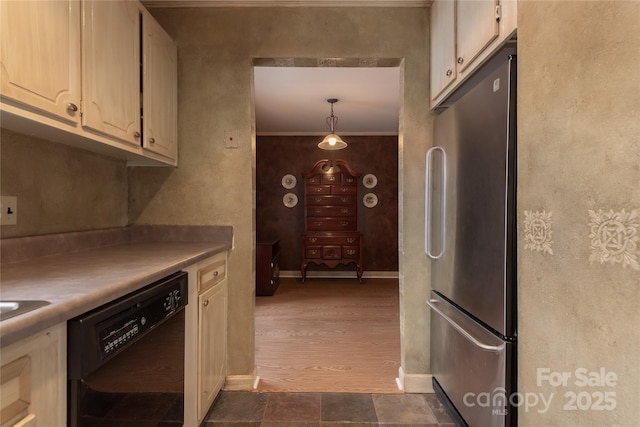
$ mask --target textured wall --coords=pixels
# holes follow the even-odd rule
[[[279,262],[281,270],[299,271],[301,262],[301,235],[304,230],[304,184],[302,173],[310,171],[314,164],[320,159],[344,159],[357,171],[361,173],[358,194],[359,229],[363,234],[363,262],[365,271],[398,271],[398,197],[397,136],[342,136],[349,143],[348,147],[337,152],[324,151],[316,147],[322,136],[258,136],[256,154],[256,233],[258,241],[280,240],[281,256]],[[362,186],[362,176],[371,172],[378,178],[378,183],[372,190]],[[284,174],[293,174],[298,180],[295,188],[287,190],[280,184]],[[368,191],[377,195],[378,203],[373,209],[363,206],[362,198]],[[283,196],[290,191],[296,194],[299,200],[297,206],[290,208],[283,206]],[[307,270],[327,270],[326,266],[311,264]],[[338,270],[356,270],[351,266],[337,266]]]
[[[398,150],[402,167],[399,179],[401,200],[399,226],[401,291],[403,326],[403,367],[407,372],[428,373],[428,314],[424,304],[428,291],[429,267],[422,250],[424,191],[424,156],[430,143],[431,121],[427,106],[428,92],[428,8],[238,8],[154,9],[152,13],[177,42],[179,53],[179,167],[170,176],[157,177],[158,173],[138,168],[130,174],[130,184],[135,201],[129,209],[137,215],[136,223],[216,224],[233,226],[235,246],[230,255],[229,334],[229,373],[233,375],[250,374],[254,367],[254,323],[255,157],[255,144],[252,96],[252,58],[308,57],[331,58],[403,58],[404,85]],[[226,129],[237,130],[238,149],[225,149],[223,140]],[[159,178],[165,180],[161,186],[156,185]]]
[[[124,162],[63,145],[19,134],[3,129],[0,135],[1,140],[0,153],[1,192],[2,196],[16,196],[18,205],[18,218],[17,225],[2,226],[1,231],[2,238],[99,229],[103,228],[120,227],[127,225],[127,174]]]
[[[519,104],[518,242],[519,258],[519,391],[553,399],[546,411],[541,402],[537,407],[520,408],[520,426],[636,426],[640,424],[639,395],[640,314],[638,308],[640,295],[640,1],[593,2],[539,2],[521,1],[518,6]],[[580,368],[599,376],[602,369],[617,376],[616,384],[580,386]],[[538,368],[550,373],[568,373],[566,384],[552,382],[538,375]],[[615,403],[615,410],[608,410]]]

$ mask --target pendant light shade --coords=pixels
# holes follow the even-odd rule
[[[326,100],[331,104],[331,114],[326,120],[331,132],[318,144],[318,148],[325,150],[338,150],[343,149],[347,147],[347,143],[343,141],[339,135],[335,134],[335,125],[337,124],[338,118],[334,115],[333,110],[333,104],[339,100],[334,98]]]
[[[343,149],[347,147],[347,143],[342,140],[337,134],[331,133],[326,136],[318,145],[319,148],[326,150],[338,150]]]

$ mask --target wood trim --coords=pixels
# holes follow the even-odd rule
[[[399,376],[397,379],[398,384],[405,393],[434,393],[432,382],[432,374],[406,374],[401,366],[399,369]]]
[[[306,278],[353,278],[353,271],[338,271],[334,270],[330,271],[322,271],[319,270],[315,271],[307,271]],[[363,274],[363,278],[399,278],[399,271],[365,271]],[[280,270],[280,277],[285,278],[301,278],[301,274],[299,270]]]
[[[145,0],[141,0],[145,7],[150,8],[160,7],[163,8],[192,7],[281,7],[285,6],[292,7],[429,7],[433,0]]]
[[[250,391],[256,389],[260,378],[257,374],[257,367],[254,366],[253,373],[246,375],[227,375],[225,379],[225,383],[223,387],[224,390],[243,391]]]

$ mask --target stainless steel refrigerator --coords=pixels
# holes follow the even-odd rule
[[[481,69],[473,81],[468,84],[463,95],[436,117],[434,124],[434,145],[427,154],[426,165],[425,251],[432,260],[432,291],[427,302],[431,312],[431,365],[434,389],[459,425],[475,427],[515,426],[517,421],[516,406],[516,253],[515,241],[516,95],[516,55],[501,53]]]

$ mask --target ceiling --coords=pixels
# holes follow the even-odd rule
[[[297,135],[326,133],[329,129],[325,119],[330,115],[329,98],[337,98],[338,102],[334,104],[334,114],[338,119],[335,129],[338,134],[382,135],[380,134],[398,134],[400,86],[400,61],[395,59],[381,59],[290,58],[286,59],[254,59],[254,75],[256,126],[257,134]],[[142,0],[147,8],[162,7],[300,7],[427,7],[432,0]]]
[[[334,114],[338,119],[334,130],[339,134],[398,134],[399,116],[400,67],[268,67],[254,66],[256,129],[257,134],[297,134],[317,134],[326,133],[329,129],[326,119],[330,115],[331,105],[326,99],[333,98],[339,99],[334,105]]]

